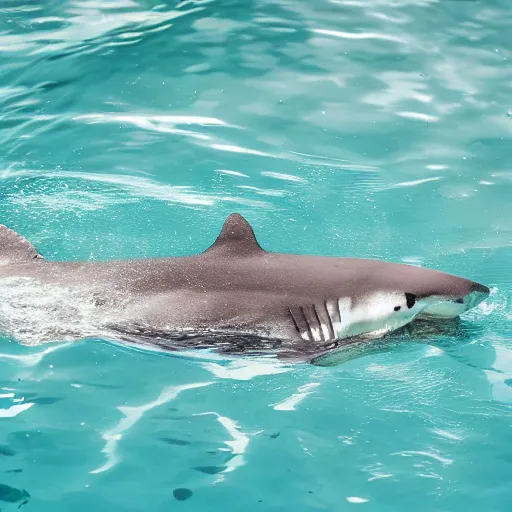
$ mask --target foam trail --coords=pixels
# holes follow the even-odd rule
[[[101,324],[93,299],[93,288],[89,285],[70,287],[42,283],[35,278],[13,277],[0,278],[0,329],[21,342],[30,345],[36,345],[46,341],[72,341],[78,336],[82,337],[93,336],[100,334],[96,326]]]

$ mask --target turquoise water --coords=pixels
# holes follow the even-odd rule
[[[490,299],[464,319],[465,335],[407,340],[385,352],[368,354],[334,367],[286,366],[263,360],[180,357],[130,349],[100,340],[25,346],[5,337],[0,338],[0,510],[48,511],[295,510],[458,512],[467,510],[508,511],[512,500],[512,346],[512,157],[512,52],[509,44],[512,15],[508,0],[223,1],[86,0],[5,0],[0,7],[0,221],[26,236],[46,258],[71,260],[184,255],[202,251],[214,240],[226,216],[234,210],[247,216],[263,247],[274,251],[378,258],[419,264],[466,276],[492,287]]]

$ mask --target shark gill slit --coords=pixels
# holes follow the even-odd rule
[[[298,324],[292,311],[289,307],[288,310],[289,312],[295,328],[298,334],[302,337],[302,334]]]
[[[305,321],[308,332],[307,334],[309,341],[314,341],[314,337],[312,329],[309,321],[308,320],[305,309],[301,306],[299,309],[301,311]]]
[[[340,301],[336,300],[334,305],[334,300],[326,301],[326,307],[328,314],[330,320],[333,328],[334,335],[334,339],[337,339],[338,333],[341,329],[341,313],[339,307],[339,302]]]
[[[330,311],[329,302],[325,301],[321,306],[315,304],[305,307],[300,306],[288,308],[288,312],[291,318],[295,331],[302,339],[312,342],[325,342],[332,341],[337,339],[337,331],[335,327],[336,323],[340,324],[339,315],[339,310],[331,303],[332,312]],[[315,333],[318,329],[318,334]]]
[[[330,313],[328,308],[327,301],[325,301],[323,305],[324,305],[326,313],[328,320],[328,324],[327,326],[330,333],[330,335],[329,339],[335,339],[336,337],[335,329],[334,328]]]
[[[324,326],[323,322],[321,322],[315,303],[313,303],[313,309],[319,328],[320,341],[327,341],[324,331]]]
[[[302,307],[298,306],[290,309],[289,310],[291,316],[298,335],[305,341],[313,341],[312,334],[305,312]]]

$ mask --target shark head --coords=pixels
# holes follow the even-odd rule
[[[457,317],[478,305],[489,296],[490,290],[486,286],[470,280],[434,270],[415,266],[372,261],[368,262],[365,269],[361,268],[352,286],[352,293],[338,300],[341,323],[341,335],[345,337],[363,335],[373,335],[378,336],[396,330],[417,319],[448,319]]]
[[[417,318],[455,318],[478,304],[489,295],[489,289],[476,282],[428,268],[369,259],[324,257],[266,252],[259,244],[252,228],[240,214],[232,214],[226,220],[220,235],[205,253],[207,258],[215,258],[217,268],[220,261],[229,262],[231,280],[234,275],[232,268],[236,264],[239,271],[235,280],[251,291],[258,291],[248,302],[255,310],[269,312],[272,318],[279,318],[285,333],[290,325],[293,335],[299,334],[302,339],[315,342],[324,342],[362,336],[378,337],[401,328]],[[240,318],[241,304],[238,297],[235,309]],[[266,300],[260,300],[266,293]]]

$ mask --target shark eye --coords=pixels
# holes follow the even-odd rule
[[[395,306],[394,309],[395,312],[400,311],[401,307],[402,306]]]
[[[410,309],[415,305],[417,296],[411,293],[405,293],[407,307]]]

